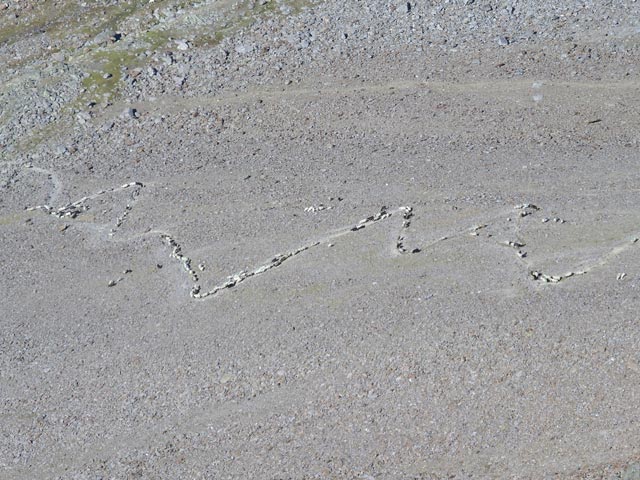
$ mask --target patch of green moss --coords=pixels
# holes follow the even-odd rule
[[[153,29],[151,30],[145,31],[139,39],[143,42],[152,50],[158,49],[168,44],[172,38],[177,38],[178,33],[172,30],[168,30]]]
[[[6,44],[9,45],[27,36],[42,32],[48,32],[56,29],[65,24],[67,19],[73,12],[73,7],[71,3],[66,3],[59,6],[54,6],[47,2],[43,2],[25,16],[27,19],[15,18],[11,15],[7,15],[2,21],[0,25],[0,45]]]
[[[28,212],[20,212],[2,216],[0,216],[0,226],[5,226],[18,223],[23,221],[29,214]]]
[[[224,38],[224,34],[220,31],[217,31],[212,34],[203,34],[199,35],[193,42],[195,47],[212,46],[218,45]]]
[[[276,12],[277,8],[276,2],[273,0],[270,1],[265,3],[266,4],[256,6],[254,11],[256,16],[257,15],[264,15],[264,14]]]
[[[90,73],[83,81],[83,86],[87,91],[84,95],[99,99],[107,95],[112,95],[116,93],[120,81],[122,77],[122,71],[123,67],[131,68],[138,60],[136,51],[114,50],[116,51],[101,51],[97,52],[92,55],[92,63],[96,65],[96,70]],[[109,78],[105,78],[105,74],[109,74]]]
[[[119,24],[128,18],[144,10],[144,5],[149,3],[137,0],[133,2],[123,2],[116,5],[100,6],[92,6],[79,17],[73,20],[72,28],[75,25],[77,33],[82,33],[89,37],[93,37],[106,30],[119,31]],[[89,23],[89,19],[95,19]]]
[[[17,25],[8,25],[0,27],[0,45],[14,43],[11,41],[14,41],[21,36],[27,34],[26,30],[31,26]]]
[[[66,37],[75,36],[88,40],[105,31],[119,31],[122,24],[133,16],[140,18],[136,49],[123,50],[118,43],[99,46],[90,43],[73,54],[79,63],[89,74],[82,82],[85,92],[63,107],[60,120],[35,130],[20,143],[20,150],[27,151],[54,136],[56,131],[74,123],[73,113],[77,110],[84,109],[87,103],[94,101],[102,102],[107,96],[112,102],[119,95],[124,67],[130,69],[144,66],[146,59],[138,55],[145,50],[156,51],[164,47],[174,38],[183,38],[186,32],[177,27],[164,29],[151,20],[149,13],[154,9],[170,6],[180,9],[187,9],[192,2],[181,0],[158,0],[150,4],[148,0],[129,0],[113,5],[96,5],[97,2],[81,8],[75,2],[66,2],[56,7],[45,1],[41,10],[35,11],[31,22],[25,24],[0,26],[0,44],[4,41],[12,42],[24,35],[44,29],[53,38],[64,45]],[[282,15],[279,9],[280,3],[272,0],[262,5],[256,5],[252,10],[246,1],[232,7],[227,13],[226,25],[213,31],[209,28],[189,28],[189,38],[196,47],[217,45],[224,39],[251,25],[260,17],[272,15]],[[291,0],[286,2],[294,16],[307,6],[315,4],[319,0]],[[110,73],[110,77],[104,78],[105,73]],[[45,55],[51,55],[49,50]]]

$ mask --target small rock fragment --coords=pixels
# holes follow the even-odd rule
[[[139,115],[138,111],[134,108],[128,108],[124,109],[121,115],[122,118],[129,119],[136,119],[140,116]]]
[[[540,208],[534,204],[529,203],[525,203],[523,204],[517,205],[513,208],[516,209],[521,209],[521,210],[525,209],[540,210]]]
[[[514,248],[521,248],[525,246],[525,244],[520,242],[514,241],[504,241],[503,244]]]
[[[189,42],[185,40],[176,40],[175,42],[177,46],[176,48],[179,50],[183,51],[189,49]]]

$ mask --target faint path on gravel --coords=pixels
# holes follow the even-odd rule
[[[591,91],[603,93],[640,90],[640,82],[633,80],[617,82],[560,82],[540,80],[534,82],[530,79],[509,80],[500,80],[457,83],[414,80],[396,80],[382,83],[338,82],[334,85],[288,87],[277,87],[271,86],[251,88],[251,91],[227,92],[220,94],[185,97],[165,95],[161,99],[132,102],[119,101],[104,111],[96,119],[108,118],[119,114],[125,106],[133,106],[143,110],[158,111],[186,110],[198,107],[241,103],[257,99],[276,101],[281,99],[296,98],[329,98],[341,95],[360,94],[381,94],[393,91],[399,92],[420,89],[429,90],[444,94],[456,94],[476,92],[502,96],[514,94],[528,95],[532,89],[543,88],[545,92],[587,92]]]

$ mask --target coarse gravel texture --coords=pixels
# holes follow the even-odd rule
[[[640,5],[634,1],[319,1],[284,0],[183,2],[175,0],[96,2],[0,0],[0,467],[1,479],[230,478],[301,479],[440,479],[495,478],[640,479],[640,158]],[[227,286],[204,299],[192,298],[195,284],[204,292]]]

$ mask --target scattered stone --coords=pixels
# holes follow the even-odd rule
[[[235,52],[242,55],[250,53],[252,49],[249,46],[242,44],[235,46]]]
[[[124,109],[121,115],[122,118],[127,119],[136,119],[140,116],[139,115],[138,111],[134,108],[129,107],[129,108]]]
[[[68,153],[66,146],[62,145],[58,145],[54,147],[54,153],[59,156]]]
[[[78,112],[76,115],[76,119],[79,124],[82,125],[89,121],[91,119],[91,115],[90,113],[86,111],[81,111],[83,112]]]
[[[547,275],[543,273],[537,271],[533,271],[529,273],[533,279],[537,281],[541,281],[545,283],[559,283],[563,278],[564,277],[560,276]]]
[[[623,280],[627,275],[626,273],[622,272],[623,273],[618,273],[616,279],[619,280]]]
[[[527,246],[523,243],[522,243],[515,241],[504,241],[503,244],[514,248],[521,248],[525,246]]]
[[[188,41],[184,40],[177,40],[175,41],[176,45],[176,48],[179,50],[183,51],[188,50],[190,46]]]
[[[497,41],[500,46],[506,46],[510,44],[510,42],[508,38],[504,36],[499,36],[501,37],[498,37]]]
[[[330,206],[326,206],[323,204],[318,204],[320,205],[307,207],[303,210],[306,212],[315,213],[320,211],[332,209],[334,207]]]

